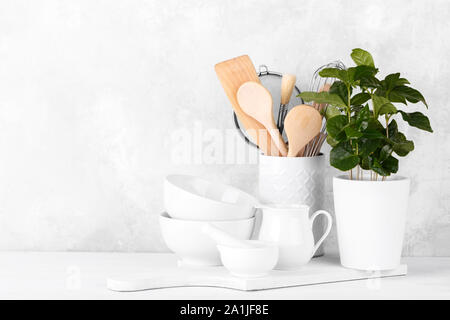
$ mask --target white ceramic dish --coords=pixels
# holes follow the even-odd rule
[[[178,219],[201,221],[219,221],[243,219],[247,219],[253,217],[255,213],[255,206],[257,201],[254,197],[236,188],[226,185],[213,183],[197,177],[185,175],[170,175],[166,177],[164,184],[164,198],[165,208],[171,217]]]
[[[210,223],[233,236],[240,239],[250,239],[253,231],[254,223],[255,218],[241,220],[227,221],[212,221],[214,222],[182,220],[172,218],[165,212],[160,215],[160,222],[162,235],[168,247],[172,251],[178,256],[180,265],[199,266],[214,266],[221,265],[220,255],[214,240],[202,232],[202,228],[208,223]]]
[[[271,270],[277,265],[279,250],[277,245],[269,242],[250,240],[254,247],[250,248],[236,247],[224,245],[217,245],[220,252],[222,262],[225,267],[229,270],[231,274],[238,277],[249,278],[263,277],[268,275]]]

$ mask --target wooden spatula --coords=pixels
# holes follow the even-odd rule
[[[311,106],[305,105],[298,105],[290,110],[287,115],[284,124],[285,131],[288,138],[289,146],[288,157],[296,157],[303,147],[312,139],[319,134],[322,124],[322,118],[319,112]]]
[[[273,101],[270,92],[263,86],[259,83],[248,81],[240,86],[237,92],[237,100],[243,111],[263,125],[267,129],[275,144],[283,156],[287,156],[287,148],[283,139],[275,123],[273,115]]]
[[[246,54],[217,64],[215,66],[215,70],[218,77],[227,96],[230,101],[235,112],[238,118],[249,135],[252,138],[253,142],[257,144],[263,153],[267,155],[277,156],[281,155],[278,149],[274,144],[268,132],[266,131],[264,126],[256,120],[243,112],[237,100],[236,94],[239,87],[244,83],[248,81],[260,82],[253,64],[249,57]]]

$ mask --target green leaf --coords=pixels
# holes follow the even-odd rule
[[[396,86],[396,87],[392,89],[392,94],[393,93],[404,98],[408,101],[412,103],[416,103],[420,101],[424,103],[427,108],[428,108],[428,106],[422,94],[417,90],[407,86],[403,85],[401,86]]]
[[[398,159],[392,156],[389,156],[387,159],[382,162],[382,168],[386,171],[390,173],[396,173],[398,170]]]
[[[344,115],[338,115],[331,118],[327,121],[326,127],[328,135],[339,141],[340,141],[344,138],[342,134],[341,134],[348,123],[348,118]]]
[[[362,92],[355,95],[351,98],[351,105],[361,105],[367,102],[371,97],[369,93],[366,93]]]
[[[353,115],[357,117],[359,113],[364,107],[363,105],[354,105],[353,107],[352,105],[350,109],[353,114]]]
[[[407,113],[400,110],[401,111],[397,111],[402,115],[403,120],[405,120],[409,125],[429,132],[433,132],[433,131],[431,127],[429,119],[423,114],[420,112]]]
[[[348,71],[350,72],[354,72],[353,79],[354,81],[360,80],[364,78],[371,78],[375,76],[378,72],[378,69],[375,68],[371,66],[365,65],[358,65],[360,66],[349,68]]]
[[[377,150],[382,143],[382,139],[375,139],[365,138],[363,137],[358,140],[358,151],[361,156],[366,157],[370,155]]]
[[[371,130],[375,130],[380,132],[384,134],[385,130],[385,129],[378,119],[376,119],[372,117],[370,117],[368,125],[368,129]]]
[[[298,95],[298,97],[301,97],[304,101],[309,102],[313,101],[317,103],[324,103],[337,106],[342,108],[346,108],[346,104],[342,100],[339,95],[335,94],[332,94],[328,92],[303,92]]]
[[[328,134],[326,140],[328,144],[332,147],[336,146],[336,145],[340,142],[334,139],[329,135]]]
[[[382,164],[376,159],[374,159],[371,166],[371,170],[372,170],[382,176],[388,176],[390,175],[390,171],[383,168]]]
[[[398,86],[402,86],[406,84],[410,84],[408,80],[404,78],[400,78],[400,73],[394,73],[386,76],[382,83],[383,88],[387,91],[391,91],[394,88]]]
[[[389,100],[392,102],[396,102],[401,103],[407,105],[406,99],[402,96],[398,94],[395,92],[390,92],[389,95]]]
[[[405,78],[399,78],[396,83],[397,86],[409,84],[411,83]]]
[[[340,109],[335,106],[331,105],[328,105],[325,110],[325,116],[327,120],[328,120],[333,117],[339,115],[341,115],[341,113]]]
[[[370,170],[372,165],[372,157],[370,156],[366,156],[364,157],[363,157],[360,163],[361,168],[364,170]]]
[[[394,119],[389,123],[388,128],[388,133],[389,137],[395,137],[398,133],[398,126],[395,120]]]
[[[382,107],[384,107],[384,110],[387,111],[395,109],[396,110],[394,105],[386,98],[378,95],[373,95],[372,98],[372,100],[374,108],[374,117],[377,118],[380,114]]]
[[[381,81],[383,87],[386,91],[390,91],[392,89],[396,86],[397,86],[397,81],[398,81],[400,77],[400,73],[393,73],[395,74],[390,74],[386,76],[384,80]]]
[[[374,61],[370,53],[362,49],[358,48],[352,50],[351,57],[357,66],[358,65],[365,65],[369,66],[374,67]]]
[[[370,167],[372,170],[382,176],[388,176],[392,173],[396,173],[398,170],[398,159],[395,158],[391,156],[389,156],[383,161],[382,161],[378,158],[373,158]]]
[[[323,68],[319,73],[320,76],[324,78],[336,78],[340,79],[341,75],[341,69],[335,68]]]
[[[362,78],[359,83],[361,87],[372,88],[381,88],[381,82],[375,77],[365,77],[367,78]]]
[[[386,137],[378,130],[371,129],[367,129],[363,131],[363,137],[365,137],[369,139],[382,139]]]
[[[341,81],[335,81],[331,86],[329,90],[329,93],[332,94],[337,94],[346,104],[348,97],[348,93],[347,86]]]
[[[345,171],[349,170],[355,167],[359,162],[359,157],[353,153],[351,145],[347,142],[341,142],[331,149],[330,154],[330,164],[334,167],[340,170]]]
[[[340,69],[336,68],[323,68],[319,73],[320,76],[326,78],[335,78],[340,80],[349,85],[353,83],[355,71],[354,68],[350,68],[347,70]]]
[[[356,117],[356,123],[360,123],[360,122],[369,120],[370,116],[371,116],[371,112],[367,103],[359,112]]]
[[[393,151],[398,155],[403,157],[407,155],[410,152],[414,150],[414,145],[413,141],[407,140],[404,134],[399,132],[398,132],[393,136],[390,135],[388,140],[389,142],[393,147]]]
[[[367,130],[369,126],[369,122],[371,117],[371,112],[367,103],[356,115],[356,118],[355,123],[359,130]]]
[[[395,106],[391,103],[387,103],[387,104],[382,105],[380,109],[379,110],[379,115],[388,114],[396,114],[398,111]]]
[[[364,137],[370,139],[385,139],[385,130],[384,128],[378,120],[373,118],[374,117],[369,117],[369,119],[364,121],[361,124],[361,128],[364,124],[363,132],[362,130],[363,136]]]
[[[361,137],[364,135],[361,132],[354,128],[350,126],[348,126],[344,128],[344,131],[348,139],[356,139]]]
[[[382,161],[386,160],[392,153],[393,152],[393,148],[390,144],[386,144],[381,148],[380,153],[379,160]]]

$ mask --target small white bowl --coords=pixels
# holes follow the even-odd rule
[[[229,270],[231,274],[237,277],[250,278],[254,278],[267,276],[271,270],[273,270],[278,261],[278,256],[279,252],[278,247],[275,243],[266,242],[262,241],[250,240],[255,246],[254,248],[245,248],[221,245],[217,245],[220,252],[221,259],[224,266]]]
[[[243,220],[225,221],[197,221],[183,220],[171,218],[166,212],[161,214],[159,219],[163,238],[170,250],[174,252],[179,258],[179,265],[200,266],[214,266],[221,265],[220,256],[215,241],[203,232],[202,228],[209,223],[237,238],[245,240],[251,237],[253,230],[255,217]]]
[[[254,207],[257,203],[256,199],[250,195],[236,188],[227,185],[210,182],[197,177],[185,175],[170,175],[166,177],[164,184],[164,200],[165,208],[171,217],[178,219],[202,221],[222,221],[229,220],[248,219],[254,216],[256,210]]]

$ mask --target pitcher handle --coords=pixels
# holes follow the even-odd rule
[[[332,219],[331,214],[324,210],[319,210],[315,212],[314,213],[310,218],[311,224],[311,226],[314,222],[315,218],[322,214],[326,216],[327,218],[327,227],[324,233],[320,239],[317,242],[314,247],[312,256],[313,256],[322,243],[326,238],[330,232],[332,227]]]

